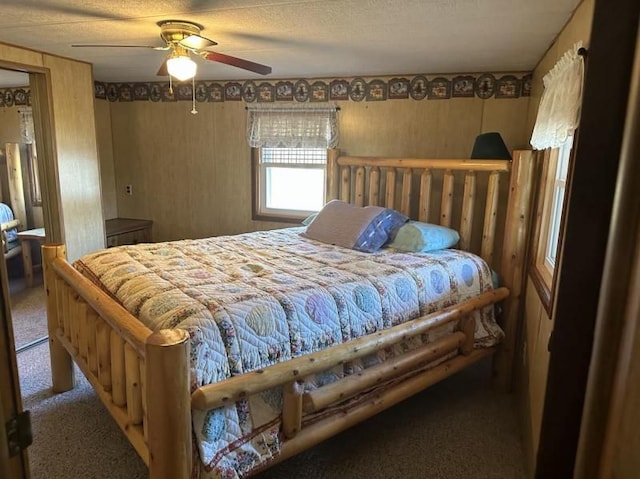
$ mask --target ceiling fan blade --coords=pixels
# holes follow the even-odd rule
[[[168,57],[164,59],[164,60],[160,66],[160,67],[156,75],[159,76],[169,76],[167,65],[167,63]]]
[[[161,47],[158,46],[142,45],[130,45],[108,44],[72,44],[71,47],[92,47],[90,48],[98,47],[103,48],[101,47],[112,48],[144,48],[162,51],[167,50],[171,47],[167,46]]]
[[[215,52],[200,52],[201,56],[207,60],[218,62],[233,66],[250,71],[263,75],[269,74],[273,71],[271,67],[246,60],[231,56]]]
[[[188,11],[190,11],[191,12],[209,8],[211,7],[210,2],[211,4],[210,0],[191,0],[190,5]]]
[[[93,19],[104,20],[119,20],[130,19],[113,11],[101,10],[103,11],[94,11],[92,7],[81,7],[70,5],[65,5],[60,2],[55,5],[49,5],[44,2],[37,0],[20,0],[18,1],[7,2],[10,3],[18,3],[22,6],[26,6],[37,9],[40,11],[48,11],[55,14],[75,15]]]
[[[214,41],[200,35],[192,34],[181,40],[178,43],[182,46],[189,49],[198,50],[204,49],[211,46],[217,45],[217,42]]]

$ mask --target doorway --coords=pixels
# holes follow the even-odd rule
[[[45,296],[42,278],[40,244],[44,239],[43,196],[40,187],[38,153],[35,136],[29,74],[21,71],[0,69],[0,150],[0,219],[6,275],[15,348],[18,353],[47,341],[47,331],[45,307]]]
[[[48,241],[61,241],[58,206],[45,199],[57,198],[58,184],[55,169],[51,110],[49,96],[47,70],[37,66],[29,67],[0,60],[0,152],[0,200],[14,221],[5,230],[13,230],[10,240],[3,242],[3,257],[0,263],[0,351],[4,358],[0,364],[0,424],[8,424],[24,418],[29,405],[23,403],[24,397],[21,393],[23,372],[19,372],[20,356],[25,349],[40,348],[43,359],[48,357],[45,296],[40,265],[39,243],[45,241],[45,227]],[[11,452],[7,444],[0,451],[0,476],[24,479],[29,477],[29,462],[25,443]],[[28,279],[25,268],[25,257],[33,267]],[[14,252],[5,254],[5,247],[9,241]]]

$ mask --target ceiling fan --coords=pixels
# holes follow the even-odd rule
[[[204,27],[194,22],[179,20],[164,20],[157,23],[160,28],[160,36],[165,42],[166,46],[101,44],[75,44],[71,47],[106,47],[129,48],[147,48],[156,50],[169,51],[157,74],[159,76],[166,76],[170,75],[182,81],[193,78],[196,73],[197,65],[191,58],[191,53],[207,60],[222,63],[264,75],[272,73],[271,67],[243,59],[208,50],[206,49],[218,43],[205,37],[200,34]]]

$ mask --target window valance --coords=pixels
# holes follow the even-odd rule
[[[333,148],[337,146],[339,137],[337,115],[338,107],[330,105],[275,105],[254,105],[248,106],[247,133],[248,142],[251,147],[290,148]]]
[[[582,56],[578,55],[578,51],[583,45],[577,42],[571,50],[567,51],[551,70],[543,78],[544,89],[541,99],[530,144],[536,149],[557,148],[566,141],[568,137],[572,136],[579,122],[584,72],[584,62]]]

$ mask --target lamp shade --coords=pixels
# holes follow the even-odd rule
[[[167,59],[167,70],[170,75],[181,81],[193,78],[196,74],[197,66],[195,62],[188,56],[177,55]]]
[[[512,160],[511,156],[499,132],[489,132],[478,135],[475,141],[471,155],[471,159],[495,159]]]

